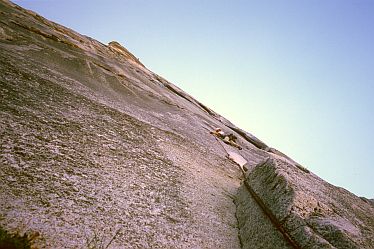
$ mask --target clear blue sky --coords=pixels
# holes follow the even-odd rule
[[[135,54],[150,69],[163,76],[242,128],[254,134],[271,146],[284,152],[330,183],[343,187],[360,196],[374,198],[374,129],[374,0],[336,0],[212,1],[196,0],[182,1],[108,0],[104,1],[94,0],[19,0],[15,2],[52,20],[105,43],[116,39]]]

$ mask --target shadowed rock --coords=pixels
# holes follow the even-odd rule
[[[364,203],[357,197],[345,190],[331,185],[325,182],[313,174],[307,174],[301,171],[296,167],[285,160],[279,159],[272,159],[257,165],[245,180],[248,185],[263,202],[268,212],[275,216],[277,225],[283,227],[285,231],[300,248],[371,248],[374,243],[373,232],[374,232],[373,209],[368,203]],[[250,230],[246,229],[240,233],[243,233],[245,237]],[[242,219],[248,220],[244,213]],[[241,188],[245,188],[245,184]]]
[[[0,0],[0,164],[0,227],[11,239],[13,234],[25,235],[36,248],[93,248],[101,245],[115,248],[293,248],[293,243],[306,248],[370,248],[373,243],[373,208],[369,201],[359,198],[344,190],[330,185],[306,170],[284,154],[269,147],[253,135],[239,128],[165,79],[149,70],[123,46],[116,42],[106,45],[46,19],[31,11],[25,10],[7,1]],[[214,127],[220,127],[237,136],[241,151],[217,139],[209,133]],[[240,166],[245,162],[248,169],[246,181],[253,191],[240,184],[243,176],[239,166],[228,158],[228,151],[235,151]]]

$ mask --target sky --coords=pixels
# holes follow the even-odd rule
[[[47,18],[105,43],[116,40],[126,47],[150,69],[173,83],[241,128],[253,134],[269,145],[283,152],[328,182],[346,189],[361,197],[374,198],[374,128],[374,0],[285,0],[253,1],[193,0],[185,1],[163,0],[156,1],[130,0],[18,0],[14,2]]]

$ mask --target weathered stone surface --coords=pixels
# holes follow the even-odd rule
[[[111,244],[109,248],[292,248],[291,244],[244,185],[240,184],[243,179],[240,167],[228,158],[228,151],[234,151],[248,162],[247,181],[266,206],[282,224],[288,234],[304,248],[371,248],[373,240],[373,208],[369,201],[357,197],[344,190],[332,186],[305,170],[281,152],[269,147],[253,135],[242,130],[177,87],[149,70],[133,55],[116,41],[106,45],[45,19],[32,11],[25,10],[7,1],[0,0],[0,228],[9,232],[27,233],[35,246],[42,248],[80,248]],[[219,126],[226,132],[235,134],[243,150],[239,151],[221,142],[208,132]],[[255,166],[266,159],[270,159],[261,166]]]
[[[1,145],[0,160],[0,225],[8,231],[40,235],[35,242],[37,246],[51,248],[75,248],[84,246],[87,242],[97,238],[106,244],[119,232],[111,244],[112,248],[240,248],[233,200],[240,182],[238,167],[222,154],[222,148],[203,126],[220,126],[220,121],[212,117],[201,106],[189,101],[182,91],[177,95],[164,86],[171,84],[148,70],[129,55],[125,56],[98,42],[45,19],[34,13],[0,1],[1,17],[0,66],[1,103],[0,108]]]
[[[108,48],[114,51],[123,56],[127,59],[131,60],[141,65],[141,66],[145,66],[138,60],[140,59],[137,58],[132,54],[125,48],[122,45],[115,41],[113,41],[108,44]]]
[[[243,249],[256,248],[293,248],[283,239],[283,235],[275,229],[273,225],[252,197],[244,185],[242,184],[239,189],[235,203],[237,205],[236,216],[238,220],[239,234],[242,246]]]
[[[372,206],[345,190],[331,185],[311,173],[307,173],[285,160],[277,158],[268,160],[256,166],[249,174],[246,180],[251,187],[264,203],[269,210],[292,238],[302,248],[373,248],[374,242],[374,210]]]

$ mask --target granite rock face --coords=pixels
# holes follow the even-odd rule
[[[325,182],[302,167],[282,153],[268,146],[253,135],[239,128],[163,78],[149,70],[123,46],[116,42],[106,45],[45,19],[32,11],[25,10],[8,1],[0,0],[0,204],[0,228],[10,233],[27,234],[34,248],[99,248],[107,245],[111,248],[290,248],[297,246],[304,248],[373,248],[374,209],[370,202]],[[243,151],[224,143],[209,133],[214,127],[221,127],[225,132],[235,134]],[[248,171],[244,177],[239,166],[227,157],[231,151],[246,159]]]
[[[276,221],[276,226],[281,226],[294,242],[297,247],[304,248],[372,248],[374,244],[374,232],[373,209],[369,203],[362,202],[360,198],[355,196],[343,189],[334,186],[324,181],[312,173],[307,173],[300,169],[295,165],[290,164],[287,160],[279,158],[271,158],[257,165],[248,175],[245,182],[240,189],[249,189],[263,202],[267,212],[271,213],[274,217]],[[241,229],[242,233],[246,236],[250,229]],[[241,218],[238,219],[248,220],[244,211]],[[240,209],[245,205],[239,204]]]

